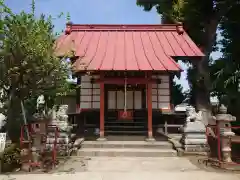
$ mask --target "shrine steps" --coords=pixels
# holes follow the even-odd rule
[[[105,122],[105,131],[106,135],[142,135],[146,136],[147,134],[147,121],[143,119],[139,119],[131,121],[125,120],[119,120],[112,118],[114,119],[107,119]]]
[[[89,156],[91,157],[96,156],[117,157],[115,156],[126,157],[170,157],[175,156],[177,155],[176,151],[172,149],[172,144],[166,141],[161,142],[155,141],[157,142],[136,141],[84,141],[82,144],[82,148],[78,150],[77,156]]]
[[[155,142],[137,141],[106,141],[102,142],[96,141],[84,141],[82,145],[83,148],[138,148],[155,149],[170,149],[172,148],[172,144],[166,141],[159,142]]]

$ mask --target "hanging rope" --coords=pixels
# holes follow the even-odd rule
[[[127,78],[125,77],[124,91],[124,111],[122,115],[123,118],[126,118],[127,116]]]

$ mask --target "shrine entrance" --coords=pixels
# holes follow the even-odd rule
[[[107,85],[109,84],[105,85],[105,86],[107,93],[107,107],[105,107],[109,110],[130,110],[132,111],[137,110],[146,109],[146,97],[145,93],[146,87],[145,85],[133,85],[127,84],[126,91],[125,93],[125,89],[124,85]],[[144,96],[144,94],[145,95],[145,99]],[[125,99],[126,97],[126,101]]]
[[[130,73],[117,72],[105,75],[109,78],[121,77],[125,80],[123,84],[114,83],[116,84],[105,84],[105,133],[108,138],[106,139],[120,140],[124,140],[128,139],[129,141],[129,135],[131,135],[131,140],[143,140],[147,135],[147,121],[146,98],[146,84],[139,84],[130,80],[134,77],[144,78],[144,73],[138,73],[134,72]],[[128,138],[124,138],[126,135]]]

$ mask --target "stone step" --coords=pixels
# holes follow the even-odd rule
[[[105,125],[105,130],[108,129],[114,128],[117,129],[125,129],[123,128],[128,129],[132,129],[130,128],[134,129],[141,128],[146,129],[148,128],[143,125]]]
[[[105,121],[105,125],[108,124],[138,124],[147,125],[147,122],[143,121],[129,121],[123,120],[120,120],[116,121]]]
[[[105,133],[108,134],[125,134],[127,135],[130,134],[128,135],[133,134],[142,134],[147,133],[147,130],[105,130]]]
[[[177,156],[177,154],[175,150],[171,149],[150,149],[140,148],[136,149],[130,148],[84,148],[79,150],[78,150],[77,154],[78,156],[89,157],[96,157],[100,156],[105,157],[170,157]]]
[[[172,144],[166,141],[147,142],[145,141],[102,141],[104,142],[98,141],[84,141],[82,145],[83,148],[134,148],[139,149],[137,148],[155,149],[172,149]]]

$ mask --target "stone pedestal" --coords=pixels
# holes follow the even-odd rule
[[[190,152],[203,152],[207,150],[206,148],[207,142],[205,131],[206,131],[205,128],[204,124],[198,121],[194,121],[196,122],[188,122],[184,125],[183,129],[183,133],[182,137],[180,141],[182,143],[183,147],[184,150]]]
[[[156,140],[156,139],[152,137],[148,137],[144,140],[147,142],[155,142]]]
[[[193,107],[189,107],[187,110],[187,115],[188,115],[185,123],[182,129],[182,137],[180,141],[184,150],[188,152],[203,152],[207,151],[207,145],[206,130],[205,125],[201,121],[199,118],[198,113],[196,113],[194,108]]]

